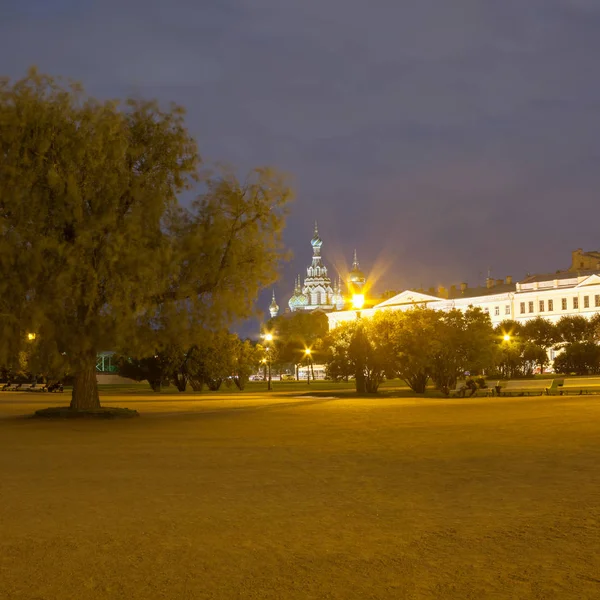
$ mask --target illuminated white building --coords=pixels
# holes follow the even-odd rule
[[[298,277],[295,286],[294,293],[287,303],[292,312],[299,311],[311,311],[315,310],[330,311],[344,306],[344,300],[341,289],[341,281],[340,277],[333,288],[332,281],[328,274],[327,268],[323,263],[321,255],[322,241],[318,232],[317,224],[315,223],[314,234],[311,243],[313,255],[311,264],[307,268],[307,275],[302,286]]]
[[[464,283],[457,287],[453,286],[448,290],[443,288],[425,293],[421,291],[406,290],[372,307],[361,311],[361,317],[368,317],[382,310],[406,310],[419,306],[446,311],[453,309],[467,310],[471,306],[480,308],[489,315],[494,326],[505,320],[524,322],[537,317],[542,317],[556,323],[561,317],[577,315],[589,318],[600,311],[600,263],[596,269],[576,270],[573,265],[570,270],[562,271],[551,274],[529,276],[519,282],[513,283],[509,276],[504,280],[487,279],[487,286],[470,288]],[[329,327],[334,328],[342,322],[357,319],[356,310],[346,310],[328,313]],[[578,250],[573,253],[574,257],[573,262],[582,254],[586,256],[599,253],[584,253]]]

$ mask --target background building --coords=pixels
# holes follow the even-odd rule
[[[580,315],[589,318],[600,311],[600,252],[584,252],[579,248],[572,254],[572,264],[569,269],[548,274],[530,275],[518,282],[513,283],[512,278],[486,280],[486,285],[470,288],[466,282],[449,288],[442,287],[426,290],[406,290],[369,308],[361,310],[362,317],[368,317],[381,310],[407,310],[416,306],[426,306],[433,309],[447,311],[453,309],[466,310],[470,306],[479,307],[490,316],[493,326],[505,320],[524,322],[536,317],[542,317],[556,323],[562,316]],[[344,310],[328,314],[330,328],[336,327],[339,323],[357,318],[354,310]],[[592,269],[572,268],[583,264],[591,264],[597,255],[597,265]]]

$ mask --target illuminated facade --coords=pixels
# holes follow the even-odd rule
[[[301,310],[306,311],[321,310],[327,312],[343,308],[344,300],[341,289],[341,281],[339,276],[334,288],[326,266],[323,263],[321,255],[322,241],[319,235],[317,225],[315,224],[314,234],[311,240],[312,254],[312,263],[307,269],[307,273],[302,286],[299,275],[295,283],[294,293],[287,303],[292,312]]]
[[[556,323],[561,317],[578,315],[589,318],[600,312],[600,267],[590,270],[581,271],[568,270],[546,275],[534,275],[514,284],[509,276],[504,280],[488,279],[486,286],[470,288],[464,283],[457,287],[453,286],[448,290],[444,288],[429,292],[406,290],[372,307],[361,311],[362,317],[368,317],[382,310],[407,310],[417,306],[425,306],[432,309],[447,311],[454,309],[465,311],[470,307],[478,307],[488,314],[494,326],[505,320],[512,320],[523,323],[537,317],[542,317]],[[355,319],[357,314],[352,309],[328,314],[329,324],[331,329],[343,322]]]

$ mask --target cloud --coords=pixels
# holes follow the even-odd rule
[[[294,173],[299,194],[286,238],[297,254],[287,271],[282,289],[290,290],[295,272],[302,272],[310,257],[307,244],[315,217],[335,256],[350,256],[355,244],[359,249],[364,267],[385,256],[390,284],[428,283],[428,277],[474,276],[489,262],[516,276],[525,271],[552,270],[564,264],[572,247],[600,247],[593,224],[600,215],[595,201],[600,153],[599,85],[595,58],[600,54],[600,4],[594,0],[415,0],[403,3],[396,0],[228,0],[119,1],[19,0],[0,16],[0,73],[18,76],[33,62],[46,71],[80,78],[93,93],[108,96],[136,93],[187,105],[189,125],[206,156],[246,167],[269,162]]]

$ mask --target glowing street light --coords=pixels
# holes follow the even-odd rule
[[[310,348],[306,348],[304,352],[306,357],[308,361],[307,372],[307,382],[309,386],[310,384],[310,367],[312,363],[311,349]]]
[[[365,297],[364,299],[364,294],[358,294],[354,293],[352,297],[352,305],[356,312],[357,319],[360,319],[361,315],[361,309],[363,309]]]
[[[503,340],[507,342],[511,340],[511,336],[508,334],[504,334],[503,339]]]
[[[270,346],[267,346],[265,350],[266,350],[267,354],[268,376],[268,381],[267,392],[272,390],[271,380],[272,382],[271,375],[271,357]],[[272,333],[267,333],[263,336],[266,343],[271,343],[274,339]]]
[[[36,334],[34,333],[28,333],[27,335],[27,339],[30,341],[34,341],[36,338]]]
[[[364,305],[364,295],[362,294],[354,294],[352,298],[352,304],[355,310],[361,310]]]

